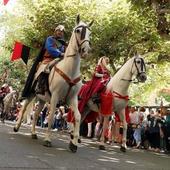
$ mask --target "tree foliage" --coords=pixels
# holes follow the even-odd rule
[[[165,19],[163,20],[165,24],[161,28],[160,21],[160,10],[162,10],[162,1],[145,0],[147,1],[137,0],[133,1],[119,0],[115,1],[105,0],[24,0],[20,1],[15,1],[12,12],[3,7],[3,12],[0,16],[0,28],[5,29],[6,35],[5,40],[1,42],[0,65],[2,65],[0,72],[2,74],[4,67],[8,67],[12,70],[10,75],[12,82],[17,87],[22,88],[28,71],[44,40],[47,36],[52,34],[55,27],[59,24],[64,24],[66,28],[66,38],[68,41],[75,23],[75,16],[79,13],[82,19],[88,22],[92,20],[95,21],[92,28],[92,53],[89,57],[88,61],[82,61],[82,73],[88,80],[90,77],[98,58],[104,55],[108,56],[111,60],[112,72],[113,73],[125,62],[137,52],[145,56],[147,63],[156,65],[156,70],[151,67],[148,68],[149,76],[149,80],[143,85],[133,85],[131,91],[132,99],[140,103],[145,103],[147,96],[156,88],[158,84],[162,83],[161,87],[165,86],[169,86],[168,76],[161,76],[157,75],[158,69],[160,75],[165,75],[166,69],[164,68],[169,68],[170,54],[170,45],[169,28],[170,16],[167,11],[162,14]],[[13,45],[16,40],[20,41],[32,48],[31,53],[31,58],[27,67],[25,67],[21,61],[13,63],[9,62],[9,57],[12,51]],[[140,94],[143,94],[143,99],[138,100]],[[168,9],[168,5],[165,2],[164,9]],[[5,62],[9,64],[6,65],[2,64]]]

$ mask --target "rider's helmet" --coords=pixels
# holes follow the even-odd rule
[[[62,25],[58,25],[55,29],[56,32],[57,30],[65,32],[65,27]]]

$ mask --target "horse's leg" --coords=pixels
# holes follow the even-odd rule
[[[56,109],[56,105],[58,102],[58,92],[54,93],[53,92],[50,103],[50,108],[48,118],[48,126],[45,136],[44,142],[44,146],[50,147],[52,146],[51,141],[51,132],[52,134],[51,130],[52,124],[54,120],[54,116]]]
[[[82,122],[83,122],[90,111],[88,106],[85,106],[85,108],[82,115],[81,114],[80,126]],[[73,133],[74,131],[74,127],[75,129],[74,123],[69,123],[70,131],[70,136],[72,140],[74,137]],[[78,143],[81,143],[81,139],[82,133],[81,134],[81,129],[80,127],[79,140],[78,138]]]
[[[88,106],[85,106],[82,114],[81,115],[81,122],[79,123],[82,123],[90,112],[90,110]]]
[[[1,116],[0,114],[0,119],[2,119],[3,109],[3,103],[1,99],[0,102],[0,112]]]
[[[33,98],[28,98],[30,99],[25,99],[23,103],[23,107],[22,105],[20,112],[19,110],[19,116],[17,121],[15,125],[13,130],[15,131],[13,132],[17,132],[19,129],[21,125],[23,117],[28,105]]]
[[[40,100],[39,102],[38,109],[34,112],[32,126],[31,130],[32,138],[33,139],[37,139],[37,135],[35,129],[35,128],[38,118],[39,115],[42,110],[45,103],[44,101]]]
[[[85,107],[85,108],[82,115],[81,114],[80,126],[80,130],[79,134],[78,143],[81,143],[81,139],[82,135],[81,125],[85,119],[89,112],[90,111],[88,107]],[[74,123],[71,123],[70,126],[71,127],[70,132],[70,136],[72,140],[74,137],[73,133],[74,131],[74,127],[75,129]]]
[[[80,113],[78,109],[78,101],[75,96],[71,101],[70,104],[71,109],[73,110],[75,121],[74,125],[73,138],[72,137],[69,145],[69,147],[72,152],[76,152],[77,150],[77,146],[79,138],[80,124],[81,117]]]
[[[108,138],[109,144],[112,144],[113,138],[113,120],[110,120],[109,124],[108,133]]]
[[[4,122],[6,118],[6,120],[11,110],[10,106],[11,107],[11,103],[8,103],[8,102],[7,103],[4,103],[4,109],[3,109],[3,117],[2,117],[2,122]],[[10,101],[9,101],[10,102]]]
[[[1,120],[3,124],[4,122],[5,124],[6,115],[6,111],[4,109],[1,114],[2,114]]]
[[[103,117],[102,118],[101,114],[99,114],[97,120],[97,122],[95,128],[95,138],[98,140],[96,141],[100,141],[102,131]]]
[[[108,116],[104,116],[103,124],[103,128],[100,141],[99,145],[99,149],[101,150],[105,150],[105,134],[108,128],[109,118]]]
[[[8,110],[9,110],[6,106],[5,104],[2,111],[2,118],[1,119],[2,123],[5,123],[5,120],[7,116]]]
[[[5,116],[4,109],[4,103],[2,99],[1,104],[1,120],[4,124],[4,114]]]
[[[127,124],[125,114],[125,109],[124,109],[120,112],[119,117],[120,115],[120,119],[123,123],[123,133],[122,142],[120,150],[123,152],[126,152],[126,147],[127,149],[126,143],[127,129]]]

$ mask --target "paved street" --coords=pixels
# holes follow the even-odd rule
[[[53,132],[53,142],[52,140],[53,148],[48,148],[43,146],[43,142],[44,130],[38,128],[38,140],[32,140],[30,136],[30,126],[23,126],[18,133],[13,133],[13,123],[7,122],[4,124],[0,123],[0,170],[51,170],[55,169],[64,170],[94,170],[147,170],[170,170],[170,155],[162,154],[155,153],[142,150],[132,149],[128,149],[127,153],[122,153],[117,145],[107,146],[106,151],[102,151],[98,150],[97,144],[89,139],[83,139],[82,144],[79,144],[78,153],[71,153],[68,149],[69,138],[67,134],[62,132]]]

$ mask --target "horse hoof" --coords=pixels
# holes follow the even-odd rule
[[[52,145],[50,141],[44,141],[44,144],[43,145],[47,147],[52,147]]]
[[[32,134],[32,139],[38,139],[37,134]]]
[[[2,119],[1,122],[4,123],[5,123],[4,119]]]
[[[122,146],[120,147],[120,151],[125,152],[126,152],[126,148]]]
[[[13,129],[14,132],[18,132],[19,129],[15,127]]]
[[[75,145],[70,141],[69,145],[69,149],[74,153],[78,152],[77,151],[77,146]]]
[[[71,135],[70,133],[70,137],[73,141],[74,137],[72,134]]]
[[[81,143],[81,139],[78,139],[78,143]]]
[[[103,145],[99,145],[99,150],[105,150],[105,146]]]

